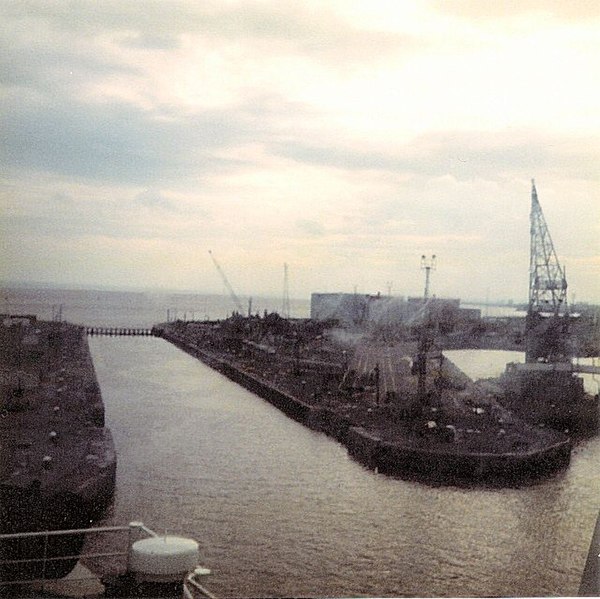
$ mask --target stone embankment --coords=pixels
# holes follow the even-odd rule
[[[473,424],[490,418],[491,408],[472,408],[467,404],[464,426],[460,426],[461,415],[455,416],[454,425],[443,426],[443,421],[425,420],[423,430],[415,430],[414,426],[398,420],[390,408],[367,407],[362,410],[331,397],[327,401],[319,400],[316,393],[312,395],[293,393],[249,368],[234,356],[199,343],[197,339],[176,328],[165,326],[160,335],[175,345],[269,402],[292,418],[312,429],[323,432],[345,445],[351,455],[369,468],[391,475],[413,475],[428,480],[457,483],[462,480],[511,481],[543,475],[565,467],[570,461],[571,442],[566,436],[552,431],[535,429],[502,411],[499,419],[502,424],[495,427]],[[456,382],[466,376],[451,364],[446,364]],[[454,402],[465,406],[454,397]]]

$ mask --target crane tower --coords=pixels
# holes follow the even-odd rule
[[[598,429],[598,404],[586,395],[582,378],[576,375],[583,372],[593,374],[600,371],[598,367],[571,363],[572,352],[569,327],[572,318],[567,309],[567,283],[564,270],[559,263],[538,199],[535,184],[532,180],[530,224],[530,237],[529,303],[526,320],[526,363],[509,363],[503,378],[505,391],[504,403],[519,416],[534,424],[544,424],[561,431],[590,431]]]
[[[567,283],[564,270],[559,263],[538,198],[534,180],[532,180],[532,190],[530,219],[531,225],[530,266],[529,309],[538,312],[550,312],[557,316],[566,309]]]
[[[529,280],[529,300],[526,326],[527,334],[527,343],[526,362],[543,361],[547,362],[564,361],[567,357],[566,341],[568,320],[567,307],[567,283],[565,273],[559,262],[538,198],[534,180],[532,180],[530,223],[530,257]]]

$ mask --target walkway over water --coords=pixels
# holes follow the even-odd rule
[[[111,327],[96,326],[92,327],[86,327],[86,334],[92,336],[96,335],[111,336],[160,336],[158,332],[155,328],[140,328],[118,327]]]

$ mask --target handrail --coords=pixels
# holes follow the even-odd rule
[[[41,576],[24,580],[0,580],[0,588],[13,585],[41,583],[43,591],[45,585],[49,580],[47,576],[47,567],[48,563],[66,562],[70,560],[91,559],[115,557],[125,558],[128,563],[131,546],[133,542],[133,532],[142,532],[151,537],[157,537],[156,533],[141,522],[135,521],[126,526],[112,526],[57,530],[38,531],[0,534],[0,543],[4,541],[38,538],[43,538],[44,548],[42,557],[28,557],[17,559],[0,559],[0,566],[14,566],[20,564],[40,564],[41,570]],[[48,545],[50,537],[62,537],[72,535],[90,535],[117,532],[128,532],[127,549],[122,551],[98,552],[83,552],[76,554],[53,556],[48,556]],[[87,580],[96,578],[95,574],[86,578],[77,580]],[[127,570],[129,564],[127,563],[124,569]]]
[[[0,534],[0,541],[3,540],[16,538],[39,537],[66,535],[102,532],[116,532],[129,530],[132,526],[114,526],[112,527],[101,527],[95,528],[73,529],[40,531]],[[157,536],[154,532],[151,536]],[[137,528],[138,528],[137,523],[135,523]]]
[[[190,590],[187,585],[190,584],[197,590],[201,592],[203,596],[209,599],[217,599],[216,596],[211,593],[204,587],[195,579],[196,576],[205,575],[209,573],[208,571],[204,571],[201,568],[187,575],[185,579],[183,588],[185,599],[194,599],[194,594]]]
[[[130,550],[134,540],[133,532],[143,532],[150,537],[158,537],[157,533],[145,526],[142,522],[135,521],[126,526],[110,526],[80,529],[42,531],[0,534],[0,542],[22,539],[43,538],[44,545],[43,556],[36,558],[27,557],[16,559],[0,559],[0,566],[12,566],[38,563],[41,570],[41,576],[29,579],[0,580],[0,588],[15,585],[28,585],[41,584],[42,593],[51,579],[47,578],[48,570],[47,565],[61,561],[103,558],[124,558],[126,562],[124,572],[129,571]],[[74,554],[55,556],[48,555],[49,537],[58,537],[72,535],[88,535],[117,532],[128,533],[127,544],[127,549],[123,551],[93,551]],[[185,599],[195,599],[199,597],[206,599],[217,599],[195,579],[211,572],[203,568],[197,568],[193,572],[187,575],[183,581],[183,594]],[[69,579],[74,584],[88,580],[98,580],[98,576],[91,571],[89,576]]]
[[[124,551],[122,552],[96,553],[90,553],[69,555],[54,557],[46,557],[45,562],[78,559],[82,557],[88,558],[105,557],[109,557],[124,556],[128,553]],[[25,559],[12,559],[0,560],[0,563],[8,565],[10,564],[27,563],[38,562],[42,561],[42,558],[29,558]]]

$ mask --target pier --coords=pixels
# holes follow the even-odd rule
[[[111,327],[98,326],[91,327],[86,327],[86,334],[90,336],[160,336],[158,332],[154,327],[150,328]]]

